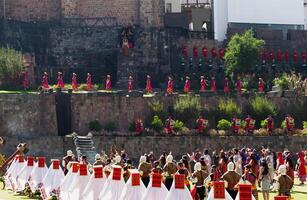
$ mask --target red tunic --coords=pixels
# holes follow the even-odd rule
[[[174,81],[170,80],[168,82],[167,88],[167,92],[168,94],[172,94],[173,92],[173,82]]]
[[[208,51],[206,47],[203,47],[202,49],[202,53],[204,58],[207,58],[208,54]]]
[[[197,130],[200,134],[201,133],[206,129],[205,120],[201,118],[199,118],[199,120],[198,118],[196,122],[197,124]]]
[[[267,127],[268,131],[273,131],[273,120],[269,118],[265,119],[267,120]]]
[[[48,79],[48,75],[44,75],[43,78],[42,82],[42,86],[44,89],[48,89],[49,88]]]
[[[106,90],[109,91],[112,89],[111,80],[112,79],[108,78],[106,80]]]
[[[143,132],[143,125],[141,120],[137,120],[136,123],[136,131],[139,135],[140,134]]]
[[[304,163],[305,165],[304,154],[303,152],[299,152],[298,155],[298,160],[299,160],[298,164],[299,162],[298,167],[298,176],[301,177],[305,177],[306,179],[306,171]]]
[[[23,82],[22,83],[25,90],[29,88],[29,81],[28,72],[27,71],[23,73]]]
[[[264,82],[260,80],[258,82],[258,92],[264,92]]]
[[[249,117],[245,119],[246,125],[246,129],[247,131],[251,131],[254,130],[255,124],[255,120],[250,117]]]
[[[211,90],[212,92],[216,92],[217,88],[215,79],[214,81],[213,79],[211,82]]]
[[[275,56],[274,57],[274,52],[272,50],[269,55],[270,59],[270,61],[273,61]]]
[[[230,93],[230,81],[227,79],[225,79],[224,82],[224,92],[228,94]]]
[[[152,93],[152,89],[151,80],[150,78],[147,78],[146,85],[146,92],[148,93]]]
[[[133,80],[129,80],[128,83],[128,90],[130,93],[133,89]]]
[[[201,79],[200,84],[200,89],[202,92],[206,91],[206,87],[207,87],[205,79]]]
[[[240,80],[237,80],[236,83],[236,88],[238,93],[241,93],[242,91],[242,84]]]
[[[189,93],[190,92],[190,88],[191,84],[190,80],[186,80],[185,83],[184,87],[184,91],[185,93]]]
[[[225,50],[222,48],[220,49],[219,50],[219,58],[222,60],[223,59],[225,54]]]
[[[286,117],[285,122],[286,120],[286,127],[288,131],[292,131],[294,128],[294,119],[291,117]]]
[[[92,79],[91,75],[89,74],[87,77],[86,83],[87,85],[87,91],[92,91],[93,90]]]
[[[263,54],[263,60],[267,61],[268,59],[268,55],[267,51],[264,51]]]
[[[78,89],[77,77],[74,73],[73,75],[72,78],[72,89],[73,91],[77,91]]]
[[[216,49],[214,48],[212,48],[211,52],[212,58],[216,58],[217,54]]]
[[[64,87],[64,83],[62,74],[59,74],[57,78],[57,87],[63,89]]]

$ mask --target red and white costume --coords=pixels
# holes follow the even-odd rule
[[[18,176],[23,168],[26,166],[26,161],[25,163],[24,156],[19,154],[18,159],[14,167],[10,173],[8,177],[9,177],[10,184],[13,191],[15,192],[17,189],[17,180]]]
[[[132,170],[134,169],[130,170],[130,177],[125,185],[119,200],[141,200],[142,198],[142,197],[146,191],[146,188],[141,180],[141,178],[140,174],[138,170]]]
[[[88,73],[87,76],[86,83],[87,87],[87,91],[92,91],[93,89],[92,78],[91,74]]]
[[[79,163],[77,162],[70,162],[69,165],[71,164],[71,167],[60,185],[60,199],[63,200],[70,200],[70,193],[73,189],[72,187],[72,183],[74,183],[76,179],[79,168]]]
[[[166,197],[166,200],[193,200],[193,199],[189,190],[186,186],[185,183],[185,175],[181,174],[175,174],[174,180],[171,188]]]
[[[112,89],[111,78],[110,74],[109,76],[108,74],[106,81],[106,90],[109,91]]]
[[[165,200],[168,193],[168,191],[164,184],[162,182],[162,175],[158,173],[154,173],[153,175],[152,173],[152,177],[150,181],[146,191],[142,199],[143,200]]]
[[[57,83],[57,87],[63,89],[64,89],[64,88],[65,84],[64,86],[63,76],[61,72],[58,72]]]
[[[46,166],[45,161],[45,157],[38,157],[38,160],[32,171],[28,182],[32,192],[34,192],[33,193],[41,188],[43,179],[47,173],[48,169]]]
[[[187,76],[184,87],[184,91],[185,93],[189,93],[190,92],[191,82],[189,78]]]
[[[286,122],[286,127],[288,131],[292,131],[294,129],[295,125],[294,118],[290,116],[287,116],[285,120]]]
[[[264,92],[264,81],[261,79],[259,79],[258,84],[258,92],[260,92],[260,93]]]
[[[233,199],[226,190],[225,187],[225,183],[223,182],[213,182],[213,187],[211,188],[209,193],[208,196],[207,200],[226,199],[224,200],[233,200]]]
[[[152,93],[152,89],[151,78],[150,76],[147,76],[146,85],[146,92],[148,93]]]
[[[74,181],[73,183],[72,181],[72,189],[70,195],[70,199],[75,200],[80,200],[84,199],[82,197],[84,190],[88,183],[90,179],[90,175],[88,171],[87,164],[79,164],[79,172]]]
[[[201,75],[200,86],[200,90],[201,92],[205,92],[206,90],[207,85],[206,82],[205,78],[202,76]]]
[[[25,188],[25,186],[29,179],[32,171],[34,168],[34,157],[32,156],[28,156],[27,159],[27,163],[23,168],[18,176],[17,181],[17,191],[23,191]]]

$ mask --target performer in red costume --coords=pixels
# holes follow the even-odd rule
[[[206,47],[203,47],[202,50],[203,57],[206,59],[208,55],[208,51]]]
[[[284,61],[287,62],[289,61],[289,53],[290,52],[286,51],[284,53]]]
[[[211,53],[213,59],[215,59],[217,57],[217,53],[216,48],[212,48]]]
[[[200,79],[200,90],[201,92],[205,92],[206,90],[207,84],[204,76],[201,76]]]
[[[72,89],[73,91],[77,91],[78,89],[77,77],[76,73],[73,73],[72,76]]]
[[[146,92],[148,93],[152,93],[151,77],[148,75],[147,74],[146,88]]]
[[[264,82],[262,78],[259,78],[258,85],[258,91],[259,93],[263,93],[264,91]]]
[[[141,119],[137,119],[136,122],[135,127],[136,125],[136,133],[141,134],[143,132],[144,128],[143,127],[143,123]]]
[[[204,119],[202,116],[198,116],[200,117],[196,120],[197,127],[196,125],[196,128],[198,132],[199,133],[203,133],[206,128],[208,124],[208,120]]]
[[[298,61],[298,52],[295,50],[294,49],[293,56],[293,61],[296,62]]]
[[[169,76],[168,79],[167,90],[167,94],[170,95],[173,93],[173,82],[172,77]]]
[[[305,63],[307,58],[307,56],[306,52],[302,52],[301,57],[303,62]]]
[[[278,49],[277,54],[277,61],[280,62],[281,62],[282,58],[282,54],[280,50],[281,49]]]
[[[211,90],[212,92],[216,92],[217,91],[217,87],[215,77],[212,77],[211,82]]]
[[[303,185],[306,180],[306,175],[307,169],[306,171],[305,166],[304,153],[302,152],[300,152],[296,155],[298,155],[297,168],[298,176],[301,183],[299,184],[302,185]]]
[[[189,93],[190,91],[191,84],[190,79],[187,75],[186,78],[186,79],[184,87],[184,91],[185,93]]]
[[[225,77],[224,82],[224,93],[228,95],[230,94],[230,82],[228,78],[229,77]]]
[[[64,89],[64,85],[63,76],[62,72],[58,72],[57,83],[57,87],[63,89]]]
[[[219,51],[219,57],[222,61],[223,60],[225,53],[225,49],[224,48],[220,48]]]
[[[45,89],[49,89],[48,79],[48,75],[47,72],[44,72],[42,83],[42,88]]]
[[[128,92],[132,92],[133,88],[133,77],[131,76],[129,76],[128,85]]]
[[[30,89],[29,88],[29,82],[28,71],[24,71],[23,74],[23,82],[22,82],[24,90]]]
[[[107,75],[106,84],[106,89],[107,91],[111,91],[112,87],[111,82],[111,76],[109,75]]]
[[[263,60],[266,61],[268,60],[268,55],[267,51],[264,51],[263,54]]]
[[[240,77],[238,77],[236,83],[236,85],[237,93],[240,94],[242,93],[242,85]]]
[[[275,56],[273,51],[270,51],[269,55],[271,63],[274,59],[275,57]]]
[[[287,132],[288,134],[294,130],[295,126],[295,122],[293,117],[289,114],[288,113],[285,119]]]
[[[255,120],[252,118],[251,117],[249,114],[245,120],[246,124],[245,130],[249,133],[253,133],[255,126]]]
[[[89,74],[88,72],[86,81],[87,87],[87,91],[92,91],[93,90],[92,77],[90,73]]]
[[[173,129],[174,121],[170,115],[167,120],[166,118],[165,128],[165,132],[168,134],[172,134],[173,133]]]
[[[235,117],[235,118],[232,119],[232,129],[234,133],[238,133],[238,132],[241,127],[241,120]]]
[[[273,119],[271,115],[270,114],[266,120],[267,124],[267,130],[270,136],[272,134],[273,130],[273,128],[274,124]]]

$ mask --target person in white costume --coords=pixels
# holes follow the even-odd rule
[[[84,190],[82,197],[82,199],[87,200],[97,200],[102,189],[103,189],[106,182],[107,181],[107,177],[104,175],[103,170],[103,166],[101,165],[96,165],[94,166],[93,167],[93,174],[92,174],[88,183]]]
[[[60,160],[56,159],[54,159],[50,161],[52,163],[48,170],[48,171],[42,182],[41,195],[43,199],[47,199],[51,197],[56,196],[58,199],[59,197],[60,185],[64,178],[64,173],[60,166]]]
[[[80,163],[72,161],[74,162],[70,162],[68,165],[72,167],[68,167],[69,170],[67,174],[60,185],[60,199],[63,200],[69,200],[70,198],[70,192],[71,192],[73,188],[72,189],[72,184],[75,180],[76,179],[79,168],[79,164]]]
[[[141,200],[146,191],[146,187],[145,186],[141,180],[141,177],[139,171],[135,169],[131,169],[130,172],[130,176],[122,192],[121,196],[119,200]]]
[[[193,200],[193,199],[190,192],[186,186],[185,185],[185,175],[183,174],[175,174],[175,178],[173,182],[172,186],[168,194],[167,195],[166,200]]]
[[[17,178],[17,191],[23,191],[25,188],[25,186],[29,179],[32,171],[34,168],[34,157],[32,156],[28,156],[27,159],[27,163],[23,168]]]
[[[225,193],[224,198],[220,198],[221,199],[229,200],[233,200],[233,199],[226,190],[224,184],[226,183],[222,182],[213,182],[213,186],[210,191],[208,195],[208,196],[207,200],[214,200],[219,199],[219,198],[215,198],[215,194],[214,192],[215,188],[215,184],[218,183],[223,183],[223,187],[224,193],[224,195]]]
[[[121,167],[116,165],[114,165],[112,171],[107,180],[105,184],[105,186],[101,192],[98,199],[101,200],[118,200],[124,188],[125,184],[123,177],[123,171]]]
[[[90,175],[89,173],[87,164],[79,164],[79,172],[76,178],[72,184],[72,190],[70,195],[70,199],[75,200],[82,200],[82,195],[84,190],[90,179]]]
[[[10,175],[9,178],[12,189],[15,192],[17,189],[17,178],[21,171],[24,167],[25,165],[26,167],[26,161],[25,163],[24,157],[23,155],[19,155],[18,158],[17,164],[16,162],[14,169],[13,168],[11,172],[10,171]]]
[[[17,154],[11,163],[4,176],[5,185],[5,189],[9,189],[12,190],[12,186],[9,178],[11,175],[11,173],[14,169],[18,161],[19,154],[18,156]]]
[[[143,200],[165,200],[168,193],[168,191],[166,187],[162,182],[162,178],[161,174],[157,173],[154,173],[153,175],[152,173],[152,177],[150,181],[146,191],[142,199]]]
[[[32,193],[35,193],[37,189],[38,191],[42,185],[43,178],[44,178],[47,173],[48,169],[45,163],[45,157],[38,157],[38,161],[35,165],[32,171],[28,182]]]

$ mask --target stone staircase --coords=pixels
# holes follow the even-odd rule
[[[73,138],[76,149],[77,154],[78,158],[79,158],[84,155],[86,156],[88,161],[92,164],[95,162],[95,155],[97,154],[92,137],[93,136],[81,136],[75,135]]]

